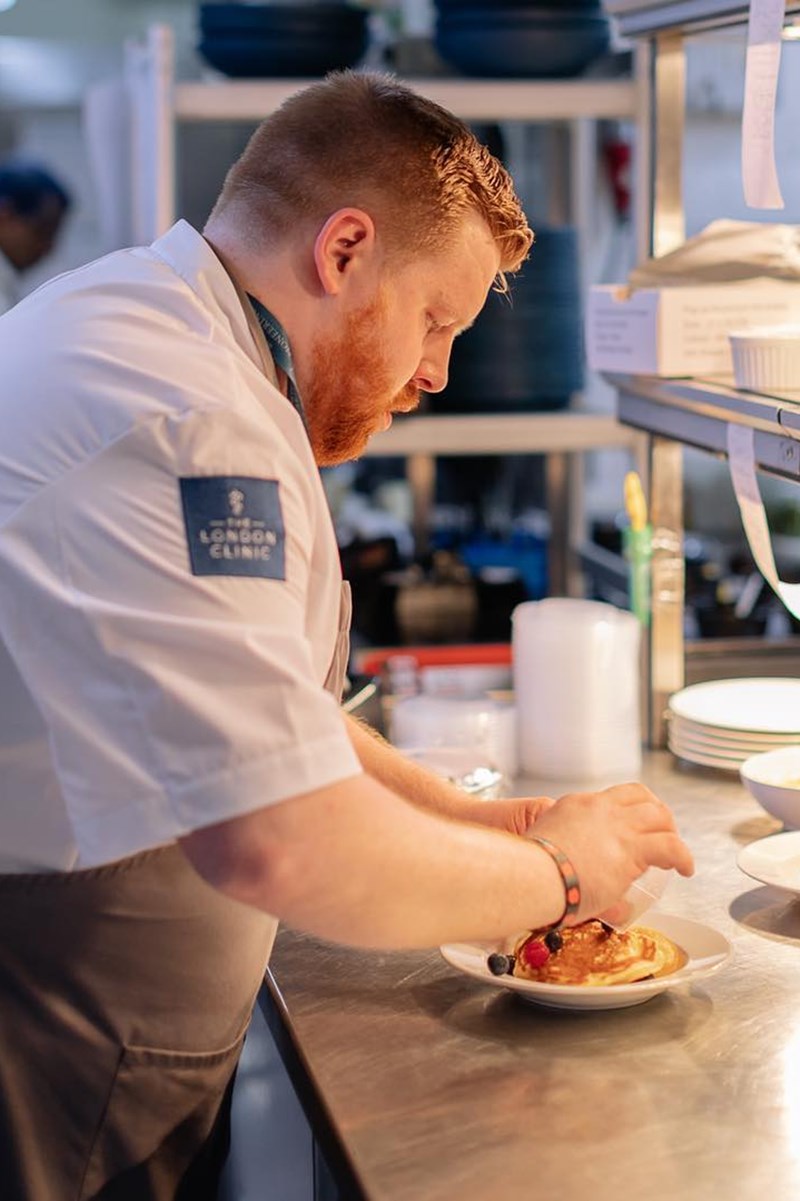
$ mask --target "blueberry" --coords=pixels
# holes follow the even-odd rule
[[[556,952],[562,948],[563,944],[563,939],[558,930],[552,929],[547,932],[544,937],[544,941],[546,945],[551,952]]]
[[[488,956],[487,963],[489,970],[493,975],[498,976],[512,973],[514,964],[514,957],[499,953],[493,953]]]

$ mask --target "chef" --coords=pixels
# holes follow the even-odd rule
[[[6,311],[19,300],[20,274],[35,266],[51,252],[57,240],[70,204],[70,198],[65,188],[46,170],[35,164],[13,160],[0,164],[0,314]]]
[[[528,253],[532,237],[507,174],[459,121],[387,77],[344,73],[305,88],[265,121],[230,172],[203,235],[181,221],[149,247],[119,252],[45,285],[0,321],[0,626],[3,723],[0,738],[0,1172],[6,1200],[213,1198],[227,1140],[227,1105],[239,1052],[279,919],[324,938],[366,947],[422,947],[576,920],[610,907],[650,862],[690,874],[692,862],[665,805],[637,783],[564,798],[475,802],[386,746],[338,707],[349,611],[318,467],[356,457],[374,432],[445,384],[452,341]]]

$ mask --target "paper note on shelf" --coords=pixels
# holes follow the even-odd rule
[[[768,524],[757,480],[755,465],[754,432],[752,428],[733,424],[727,426],[727,447],[732,480],[744,527],[754,559],[763,576],[781,599],[788,610],[796,617],[800,618],[800,584],[788,584],[779,579],[772,548]]]
[[[775,163],[774,136],[775,104],[781,53],[781,37],[785,12],[785,0],[751,0],[749,15],[742,128],[742,172],[745,203],[750,207],[765,209],[782,209],[784,205]]]

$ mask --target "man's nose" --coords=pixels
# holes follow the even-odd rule
[[[416,387],[425,392],[434,393],[443,391],[447,384],[450,353],[450,346],[438,354],[427,353],[418,367],[412,381]]]

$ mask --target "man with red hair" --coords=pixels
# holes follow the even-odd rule
[[[388,77],[343,73],[304,88],[264,122],[233,169],[202,235],[182,221],[149,247],[120,252],[46,285],[0,321],[3,398],[0,407],[0,686],[8,719],[0,733],[0,891],[0,1175],[7,1198],[200,1199],[214,1197],[232,1075],[279,919],[327,939],[375,948],[427,947],[573,921],[606,910],[650,863],[691,873],[691,858],[665,805],[636,783],[553,801],[531,797],[481,804],[409,761],[342,712],[339,703],[349,613],[318,467],[358,456],[370,436],[445,383],[452,342],[527,255],[532,238],[507,173],[460,121]]]

